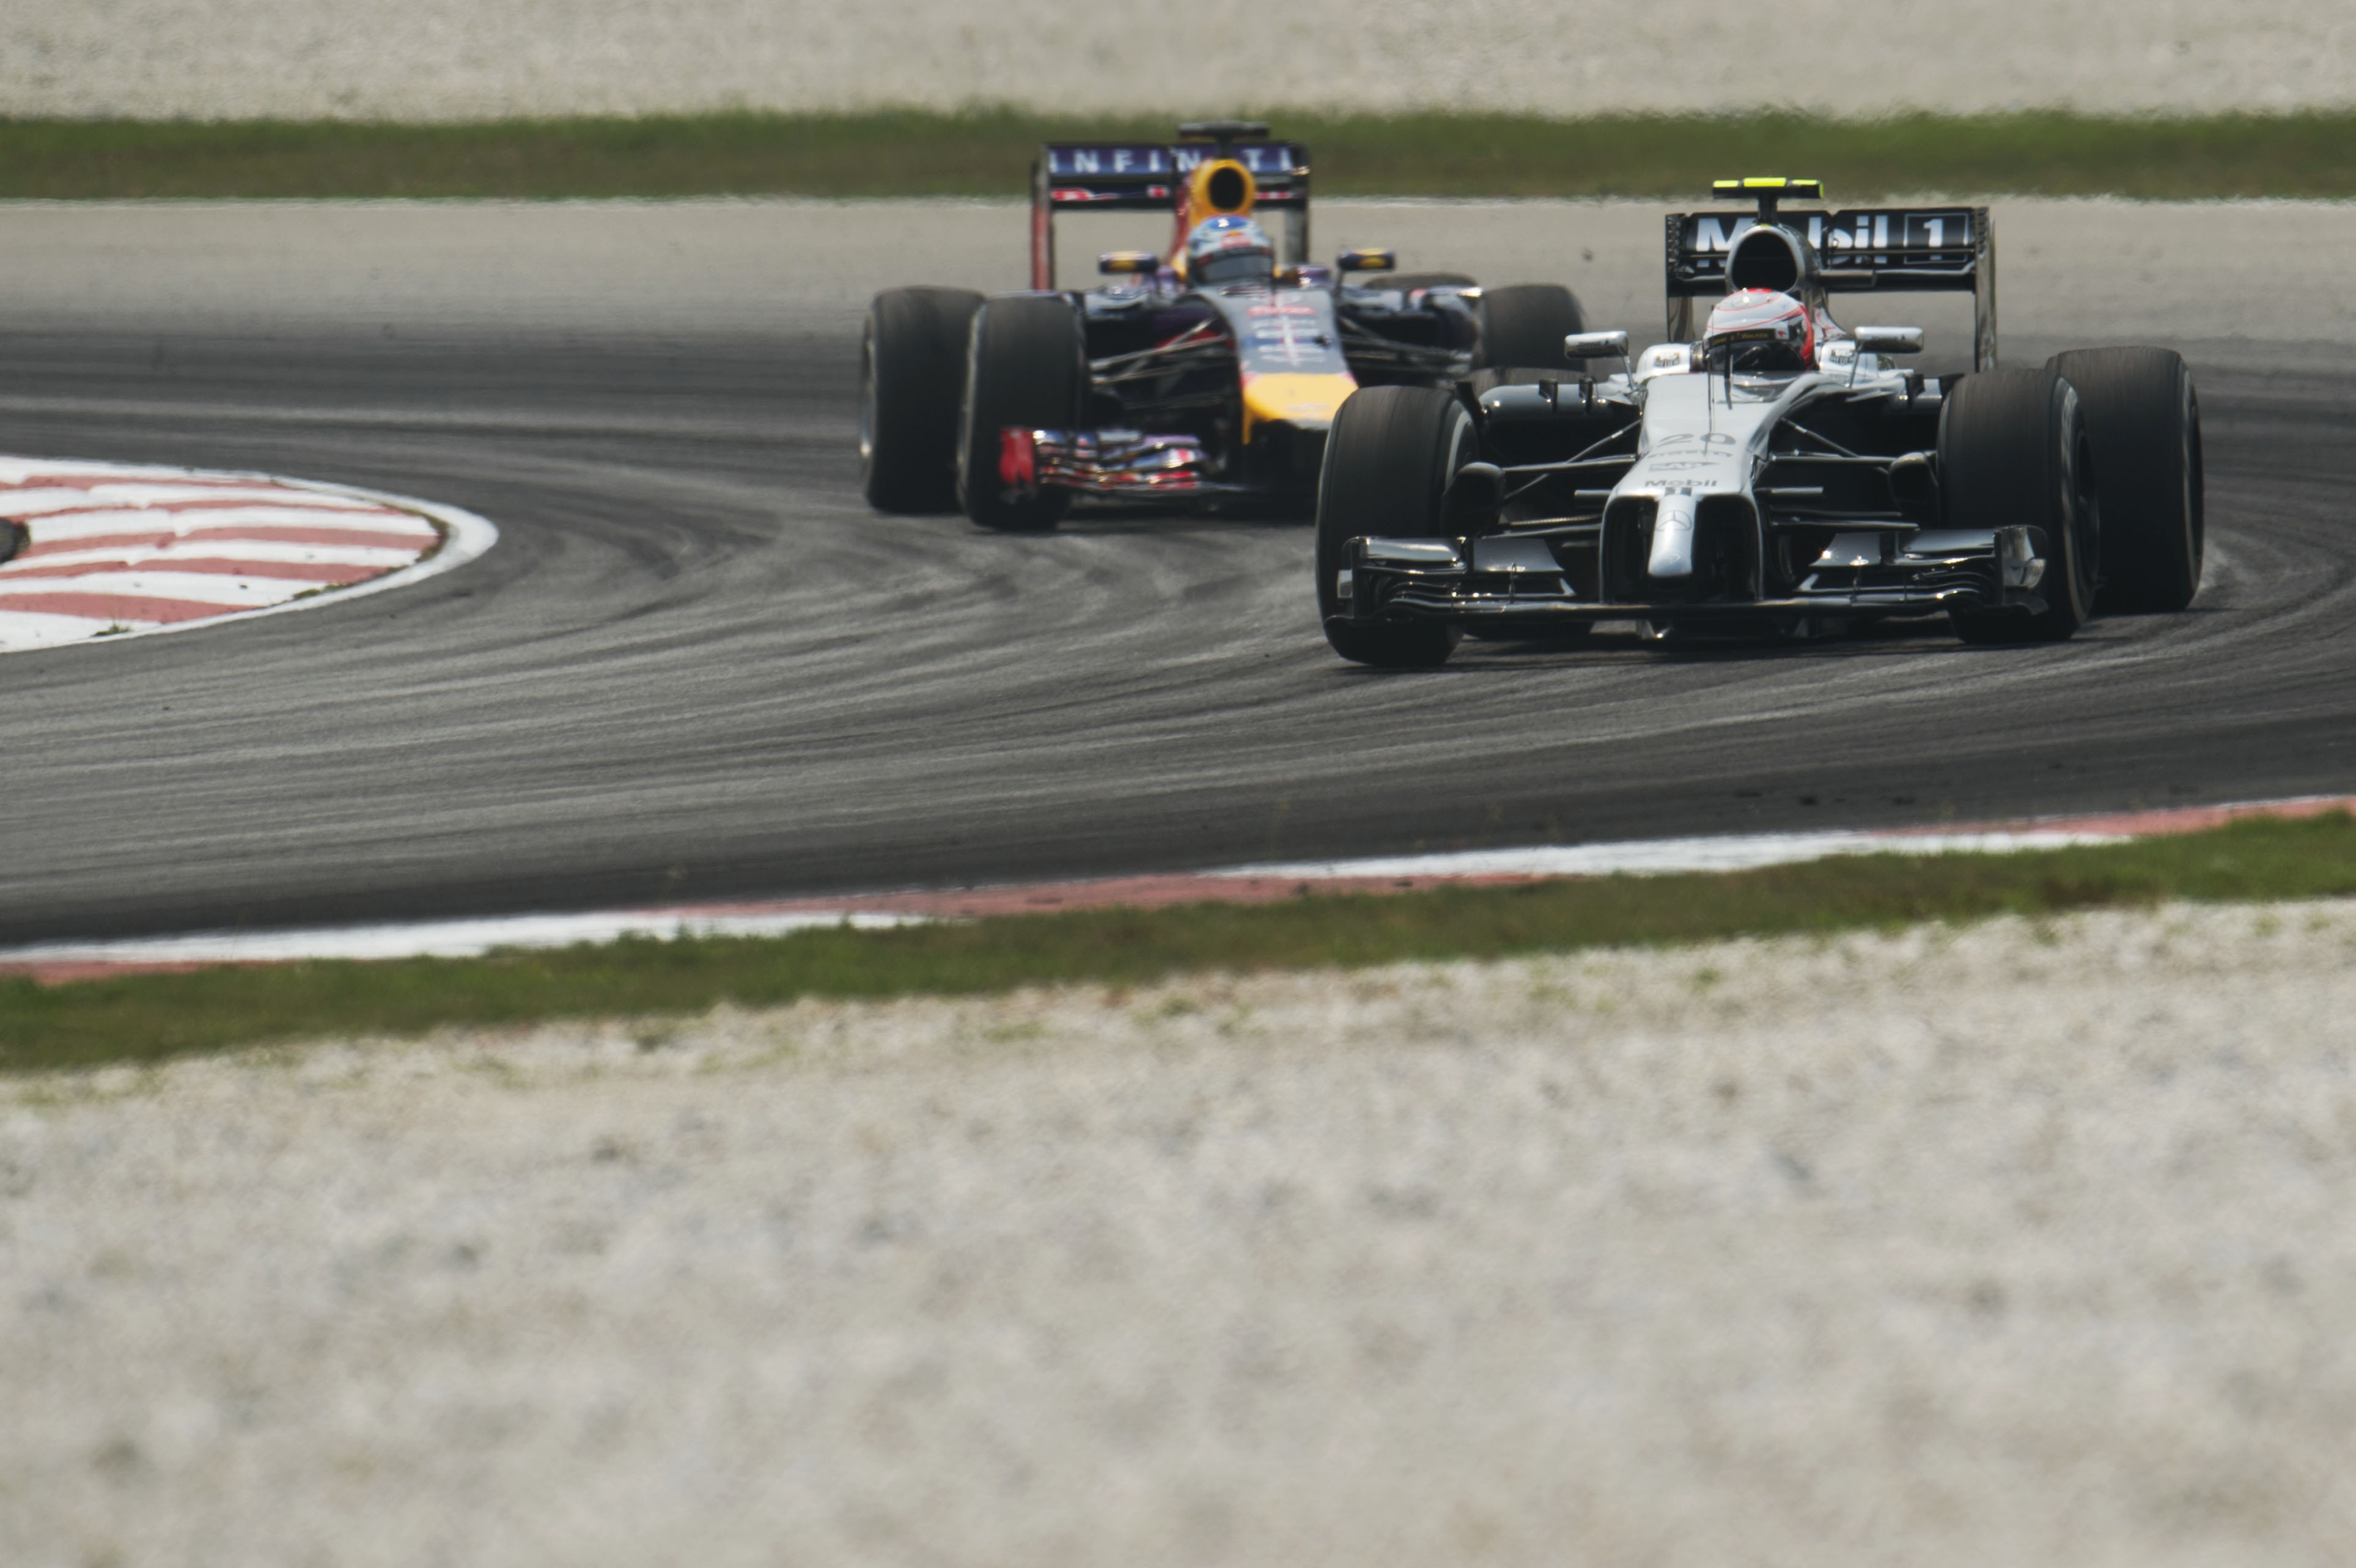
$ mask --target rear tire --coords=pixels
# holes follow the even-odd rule
[[[1440,532],[1440,496],[1458,468],[1480,456],[1471,416],[1454,394],[1439,389],[1395,385],[1361,389],[1342,404],[1330,430],[1319,489],[1315,545],[1317,600],[1327,641],[1343,659],[1382,669],[1433,668],[1446,662],[1459,638],[1454,628],[1427,622],[1359,623],[1352,621],[1337,592],[1337,575],[1346,563],[1346,542],[1362,535],[1434,537]]]
[[[2100,518],[2093,449],[2076,390],[2051,369],[1985,371],[1962,379],[1946,399],[1938,437],[1945,520],[1950,527],[1977,531],[2023,525],[2041,531],[2045,572],[2036,587],[2048,607],[2034,617],[1985,611],[1951,610],[1953,629],[1966,642],[1983,644],[2057,641],[2070,638],[2091,616],[2100,563]]]
[[[1002,430],[1008,426],[1066,430],[1079,424],[1091,384],[1078,311],[1062,295],[1017,295],[986,300],[974,316],[969,333],[958,444],[957,491],[960,506],[974,523],[1002,532],[1035,532],[1052,529],[1069,507],[1070,493],[1054,488],[1010,495],[999,474]]]
[[[2187,608],[2199,589],[2205,551],[2202,457],[2197,399],[2189,370],[2177,353],[2163,349],[2136,347],[2074,350],[2054,356],[2048,365],[2077,389],[2101,476],[2104,583],[2100,600],[2104,609],[2135,613],[2173,612]]]
[[[956,482],[958,403],[970,320],[982,297],[976,292],[949,288],[909,287],[880,293],[871,304],[862,338],[860,445],[862,490],[871,507],[895,513],[933,513],[957,510]]]
[[[1572,373],[1582,366],[1566,358],[1564,338],[1584,329],[1580,304],[1568,288],[1556,285],[1522,285],[1486,290],[1481,299],[1482,342],[1477,367],[1493,371],[1496,381]]]

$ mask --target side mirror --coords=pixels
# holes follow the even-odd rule
[[[1109,275],[1150,274],[1159,270],[1160,259],[1155,252],[1136,251],[1117,251],[1101,253],[1098,259],[1098,269],[1100,274]]]
[[[1396,253],[1388,249],[1366,248],[1354,248],[1341,252],[1336,260],[1336,269],[1344,273],[1395,271],[1397,265]]]
[[[1859,327],[1850,333],[1860,351],[1880,354],[1910,354],[1922,351],[1924,344],[1924,330],[1918,327]]]
[[[1570,334],[1564,340],[1565,358],[1575,360],[1601,357],[1628,358],[1630,351],[1629,334],[1624,329],[1619,330]]]

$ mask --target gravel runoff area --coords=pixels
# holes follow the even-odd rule
[[[798,111],[994,102],[1081,113],[1287,105],[1376,112],[1424,107],[1572,115],[1608,112],[1710,112],[1774,104],[1848,115],[1915,108],[1970,112],[2053,105],[2102,113],[2261,111],[2356,102],[2356,25],[2329,0],[2075,0],[2065,5],[2029,0],[1787,0],[1767,11],[1716,0],[1456,0],[1446,7],[1412,0],[1200,0],[1177,16],[1070,0],[915,0],[863,7],[817,0],[17,0],[0,13],[0,115],[153,118],[339,117],[419,120],[756,108]]]
[[[873,1004],[307,1048],[0,1086],[0,1559],[18,1568],[106,1563],[1069,1563],[2316,1564],[2342,1563],[2356,1531],[2355,907],[2188,908],[1819,940]]]

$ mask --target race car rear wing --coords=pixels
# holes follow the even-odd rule
[[[1283,266],[1307,260],[1310,177],[1307,148],[1294,142],[1269,139],[1267,125],[1242,122],[1209,122],[1181,126],[1179,141],[1169,144],[1047,144],[1033,166],[1031,254],[1033,288],[1055,288],[1055,218],[1078,211],[1177,211],[1190,174],[1205,162],[1230,158],[1248,170],[1256,195],[1256,216],[1270,231]]]
[[[1772,220],[1805,236],[1820,259],[1822,282],[1830,293],[1967,292],[1975,295],[1974,368],[1993,369],[1997,351],[1996,265],[1991,217],[1987,208],[1945,207],[1826,211],[1781,211]],[[1720,296],[1727,291],[1726,259],[1735,239],[1761,220],[1751,212],[1669,213],[1665,221],[1667,338],[1680,343],[1695,340],[1693,300]]]

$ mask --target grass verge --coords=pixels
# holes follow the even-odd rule
[[[848,998],[1001,991],[1044,982],[1142,983],[1190,971],[1365,965],[1395,961],[1496,957],[1605,945],[1675,944],[1738,936],[1836,931],[2150,904],[2169,898],[2238,901],[2356,894],[2356,821],[2338,813],[2297,822],[2252,820],[2204,833],[2030,854],[1853,857],[1730,874],[1608,878],[1373,897],[1305,897],[1289,903],[1025,916],[874,931],[818,930],[773,939],[699,940],[493,955],[480,960],[310,963],[130,977],[43,987],[21,979],[0,983],[0,1071],[23,1072],[134,1062],[294,1037],[420,1033],[439,1026],[517,1024],[560,1018],[694,1013],[719,1004],[776,1004],[809,996]]]
[[[0,198],[562,198],[793,194],[838,197],[1022,195],[1036,145],[1055,138],[1164,139],[1173,129],[1165,119],[1058,118],[1002,111],[954,114],[906,112],[836,115],[740,113],[410,125],[342,122],[117,122],[0,120]],[[1821,177],[1840,202],[1912,192],[2126,196],[2152,199],[2356,196],[2356,113],[2115,119],[2051,113],[1835,122],[1788,114],[1609,117],[1581,120],[1450,114],[1385,116],[1276,113],[1275,129],[1312,147],[1320,191],[1327,195],[1612,196],[1697,199],[1715,176],[1777,171]]]

